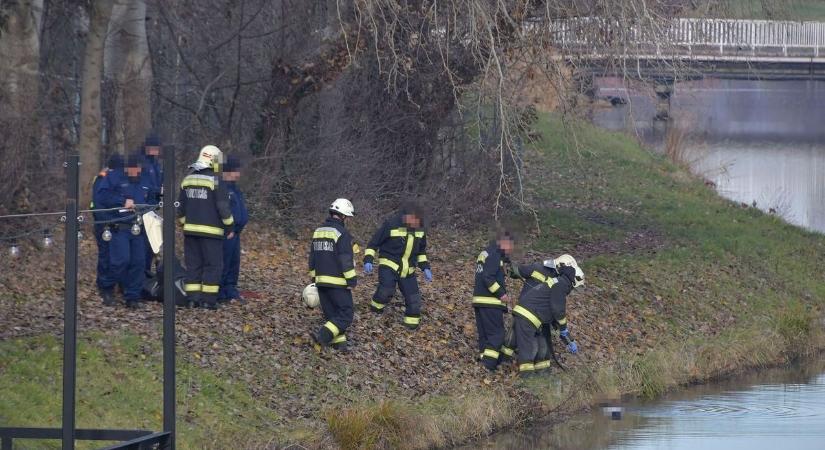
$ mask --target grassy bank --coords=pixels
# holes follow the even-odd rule
[[[356,291],[356,321],[349,333],[354,349],[346,355],[312,351],[305,334],[320,322],[318,312],[299,307],[306,243],[254,225],[246,240],[242,284],[260,296],[216,314],[186,310],[178,316],[181,448],[265,448],[293,443],[320,448],[421,448],[452,445],[541,418],[556,420],[604,398],[625,395],[655,396],[675,386],[723,377],[742,369],[781,364],[825,348],[821,311],[825,297],[825,237],[789,226],[776,218],[725,200],[677,166],[643,149],[626,136],[544,115],[535,128],[540,138],[526,160],[527,181],[538,213],[539,232],[530,218],[524,218],[523,261],[566,252],[576,255],[587,274],[588,288],[569,297],[570,326],[581,347],[580,356],[560,355],[567,371],[554,370],[552,376],[522,383],[510,366],[491,377],[473,362],[475,333],[469,301],[474,257],[483,244],[486,230],[468,234],[433,229],[431,244],[436,283],[422,286],[426,306],[421,329],[411,334],[400,325],[398,305],[378,318],[366,309],[376,281],[366,276]],[[86,244],[84,255],[81,363],[80,426],[158,428],[160,421],[159,309],[154,306],[141,312],[101,309],[91,287],[94,248]],[[28,286],[1,279],[11,294],[0,301],[4,341],[0,342],[0,425],[57,425],[60,386],[58,324],[59,298],[32,294]],[[22,260],[11,272],[54,263],[55,258]]]

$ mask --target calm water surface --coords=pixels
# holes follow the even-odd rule
[[[820,450],[825,449],[825,363],[819,362],[808,366],[785,370],[772,370],[721,383],[694,387],[671,394],[658,401],[625,404],[622,420],[612,420],[600,411],[557,427],[538,427],[520,432],[501,435],[473,447],[488,449],[541,449],[692,450],[702,449],[735,450]]]
[[[718,191],[727,198],[778,214],[790,222],[812,230],[825,232],[825,82],[809,81],[751,81],[710,79],[677,84],[671,102],[671,113],[675,123],[671,129],[681,130],[685,158],[697,173],[715,184]],[[664,149],[667,132],[664,123],[654,121],[655,99],[641,88],[628,90],[618,80],[602,79],[599,83],[598,96],[627,99],[627,104],[599,109],[593,116],[594,122],[603,127],[636,133],[647,143],[660,150]]]

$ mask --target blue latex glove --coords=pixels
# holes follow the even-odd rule
[[[430,282],[432,282],[433,278],[432,272],[431,269],[428,268],[423,270],[425,280],[429,283]]]
[[[373,264],[368,262],[364,264],[364,273],[367,274],[371,274],[373,270]]]
[[[569,330],[565,328],[561,331],[560,332],[560,337],[566,341],[570,340],[569,339]]]
[[[571,341],[567,346],[567,350],[571,353],[573,354],[577,354],[578,349],[577,345],[575,341]]]

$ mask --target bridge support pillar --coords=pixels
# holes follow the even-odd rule
[[[666,122],[670,120],[671,116],[670,112],[671,108],[671,99],[674,89],[674,80],[656,80],[655,91],[657,98],[656,109],[656,113],[654,117],[654,121],[659,121]]]

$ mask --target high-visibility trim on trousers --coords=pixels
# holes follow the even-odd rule
[[[534,365],[534,369],[537,370],[549,369],[551,367],[551,363],[548,359],[543,361],[537,362]]]
[[[202,287],[202,292],[211,294],[212,293],[218,293],[220,289],[220,285],[211,285],[203,284]]]
[[[340,329],[333,323],[329,321],[324,324],[324,327],[328,329],[332,334],[333,338],[337,337],[340,333]]]
[[[384,309],[386,305],[384,304],[382,304],[372,299],[370,305],[374,308],[378,310],[380,310]]]
[[[519,365],[519,372],[530,371],[534,371],[535,369],[535,364],[533,363],[523,363]]]
[[[329,344],[338,344],[343,343],[347,341],[347,338],[345,334],[340,334],[332,339]]]
[[[405,316],[403,320],[403,323],[407,325],[414,325],[416,326],[420,324],[421,318],[419,317]]]
[[[502,346],[501,349],[501,353],[508,357],[512,357],[514,354],[514,350],[506,346]]]
[[[482,357],[485,357],[498,360],[500,356],[500,352],[493,349],[488,349],[490,348],[483,350]]]
[[[520,305],[516,305],[511,312],[522,317],[526,319],[533,324],[536,328],[540,328],[542,323],[540,319],[534,314],[530,311]]]
[[[201,292],[202,290],[202,284],[189,283],[184,285],[184,291],[189,292]]]

